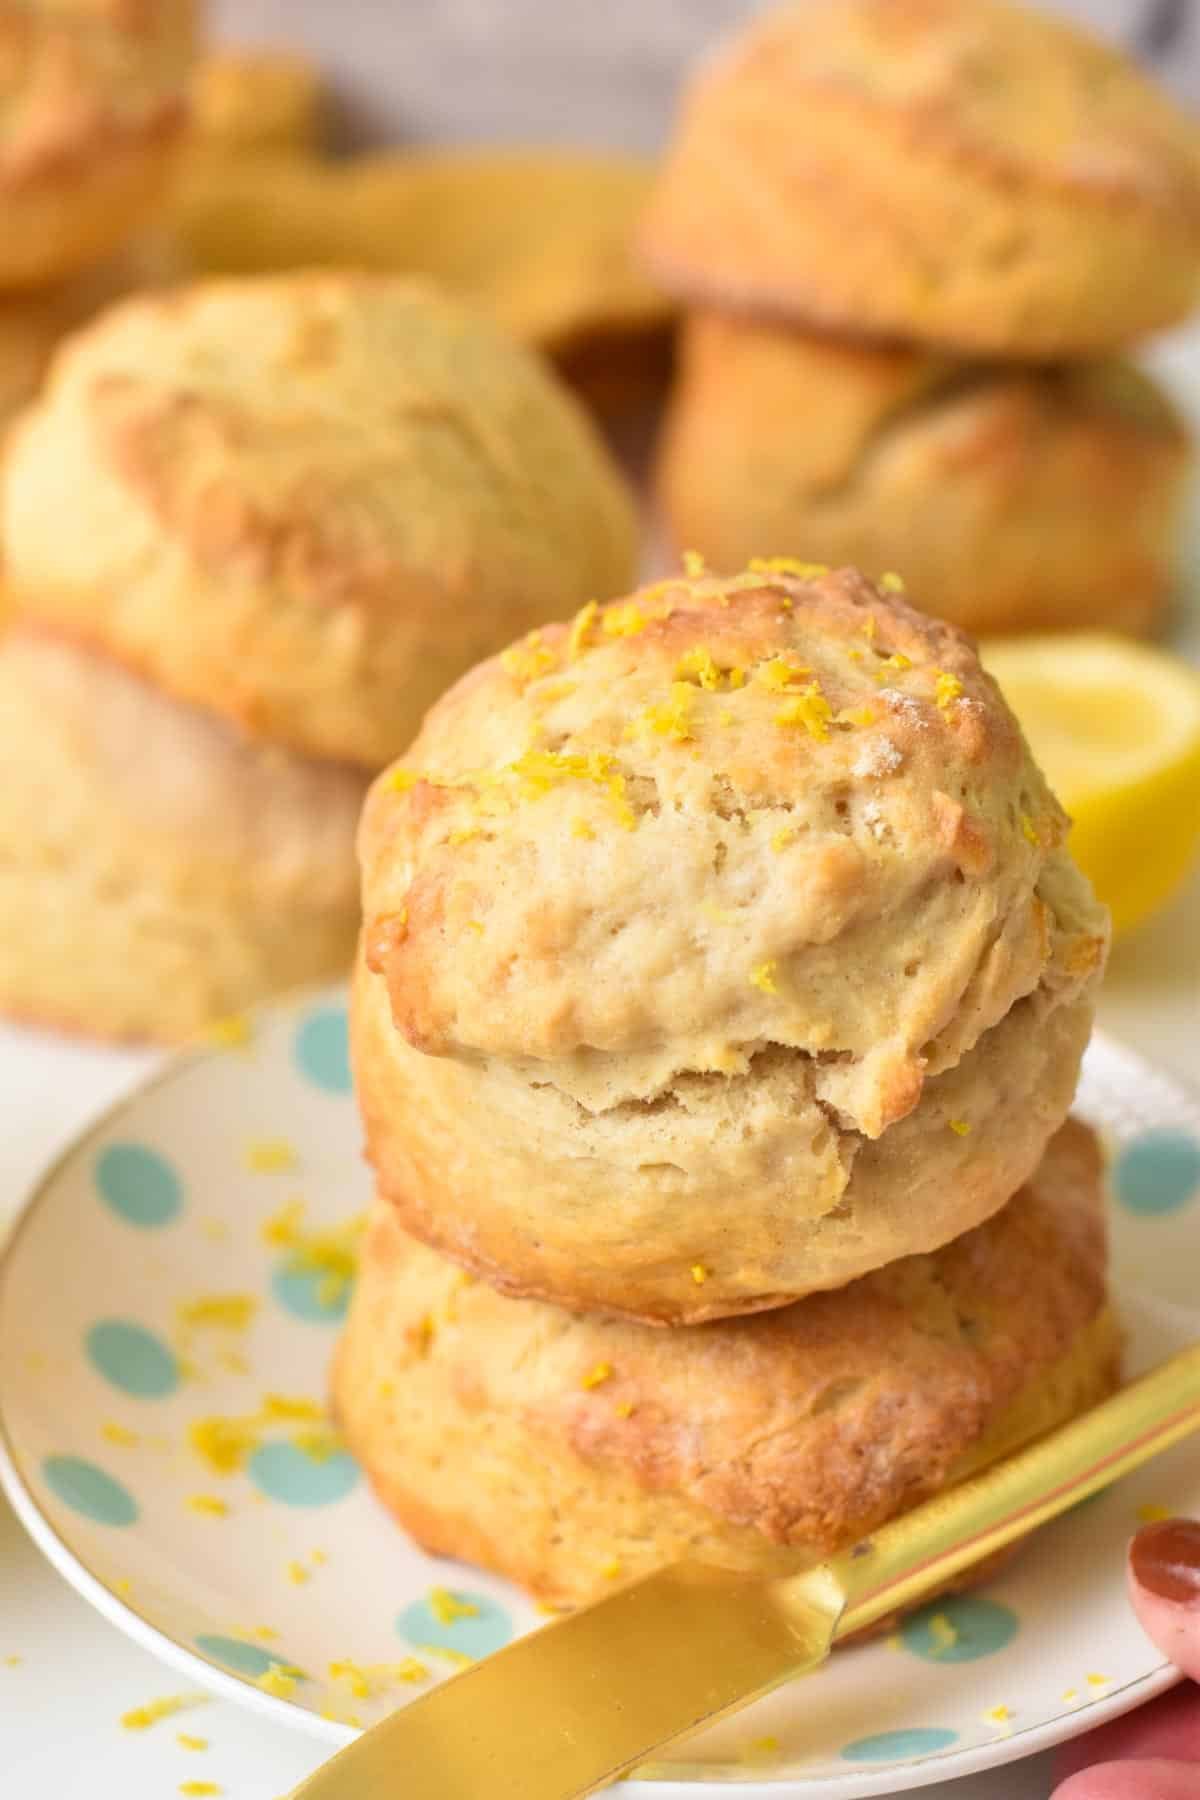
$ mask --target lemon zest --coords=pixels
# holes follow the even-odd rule
[[[602,629],[605,635],[613,637],[628,637],[638,635],[646,629],[650,621],[636,600],[631,600],[606,607],[602,617]],[[667,581],[643,591],[642,598],[648,600],[655,598],[673,584]]]
[[[816,562],[808,562],[787,556],[750,558],[747,571],[754,574],[785,574],[806,580],[828,574],[830,565]]]
[[[244,1155],[245,1166],[250,1172],[264,1174],[289,1172],[295,1169],[298,1159],[295,1147],[284,1139],[253,1140],[246,1145]]]
[[[668,700],[648,706],[639,717],[626,728],[626,737],[631,738],[649,733],[663,737],[675,742],[684,742],[693,739],[691,714],[695,690],[689,682],[676,680],[671,683]]]
[[[781,692],[812,674],[811,668],[793,663],[781,655],[776,655],[759,665],[755,673],[755,680],[770,691]]]
[[[590,600],[574,615],[568,637],[568,660],[573,661],[578,660],[587,646],[588,637],[599,610],[598,601]]]
[[[964,691],[963,684],[959,677],[950,672],[940,670],[936,672],[935,691],[935,703],[943,713],[947,712],[952,704],[962,697]]]
[[[250,1022],[244,1015],[234,1014],[213,1021],[202,1034],[202,1040],[216,1048],[232,1050],[246,1048],[252,1040],[253,1032]]]
[[[755,966],[751,971],[749,978],[751,985],[768,995],[776,995],[779,991],[777,980],[777,961],[767,960]]]
[[[601,1385],[612,1377],[613,1372],[612,1365],[605,1361],[597,1363],[584,1377],[581,1384],[584,1389],[591,1390]]]
[[[184,1693],[162,1697],[130,1710],[121,1716],[120,1724],[123,1729],[133,1732],[147,1730],[163,1719],[205,1703],[207,1696],[194,1693]]]
[[[463,1599],[443,1587],[433,1587],[429,1593],[428,1600],[430,1611],[438,1623],[444,1626],[448,1626],[461,1619],[479,1617],[479,1607],[473,1603]]]
[[[506,673],[523,684],[527,684],[557,666],[558,659],[555,651],[545,644],[540,630],[533,630],[525,638],[501,653],[500,662]]]
[[[180,1303],[176,1310],[178,1325],[185,1331],[208,1328],[238,1332],[248,1329],[258,1311],[259,1301],[256,1295],[242,1293],[201,1295],[192,1300]]]
[[[801,725],[814,740],[825,741],[829,738],[829,721],[832,715],[832,708],[814,681],[799,694],[788,700],[775,715],[775,723],[782,726]]]

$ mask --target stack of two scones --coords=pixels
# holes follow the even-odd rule
[[[386,1503],[424,1546],[507,1574],[552,1604],[579,1604],[684,1555],[740,1570],[797,1570],[1101,1397],[1118,1380],[1119,1332],[1108,1306],[1100,1157],[1087,1129],[1067,1120],[1107,944],[1107,921],[1064,847],[1067,822],[967,639],[862,577],[779,560],[724,578],[693,572],[577,615],[472,670],[433,707],[408,755],[373,784],[360,832],[365,915],[353,1006],[353,1060],[378,1195],[334,1382],[341,1426]]]
[[[0,648],[0,721],[7,760],[0,810],[0,1008],[24,1019],[106,1036],[181,1039],[291,984],[343,974],[352,960],[359,914],[353,838],[368,781],[409,742],[424,709],[461,670],[571,601],[620,590],[632,577],[636,531],[632,501],[588,420],[547,369],[481,318],[420,282],[332,272],[198,283],[117,305],[59,351],[44,391],[10,434],[0,504],[10,628]]]
[[[754,21],[690,84],[641,237],[651,274],[689,307],[676,386],[658,458],[658,497],[671,536],[731,570],[764,545],[879,571],[902,568],[926,608],[980,633],[1099,627],[1141,633],[1158,625],[1171,592],[1189,469],[1188,434],[1164,393],[1127,357],[1140,340],[1185,318],[1200,298],[1200,129],[1126,57],[1068,23],[1002,0],[794,0]]]

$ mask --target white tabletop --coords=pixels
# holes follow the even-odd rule
[[[318,1763],[322,1752],[310,1740],[221,1701],[187,1716],[186,1729],[210,1743],[203,1754],[180,1749],[172,1721],[133,1735],[119,1726],[123,1712],[187,1685],[93,1613],[42,1560],[0,1499],[0,1791],[6,1800],[169,1800],[185,1781],[212,1781],[226,1800],[276,1800]],[[89,1049],[0,1026],[0,1230],[13,1217],[29,1184],[56,1149],[154,1063],[151,1055]],[[1200,871],[1171,911],[1116,948],[1100,1005],[1100,1024],[1170,1072],[1195,1085],[1200,1078]],[[1047,1800],[1050,1760],[1038,1757],[981,1776],[918,1790],[930,1800]],[[1178,393],[1200,426],[1200,333],[1167,347],[1160,361],[1170,370]],[[1200,600],[1194,600],[1188,647],[1200,657]]]

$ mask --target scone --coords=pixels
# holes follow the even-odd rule
[[[718,569],[737,570],[762,545],[860,565],[874,573],[900,567],[925,607],[975,632],[1098,627],[1143,633],[1158,621],[1172,593],[1191,461],[1188,433],[1164,394],[1132,364],[1114,361],[1038,367],[959,361],[916,349],[870,347],[709,313],[697,313],[685,326],[680,370],[656,460],[658,499],[674,543],[696,548]]]
[[[462,669],[521,629],[628,584],[635,554],[635,515],[627,489],[583,412],[541,364],[480,317],[418,282],[368,275],[316,273],[214,282],[131,300],[110,311],[57,354],[46,389],[12,434],[0,513],[8,585],[19,610],[127,665],[178,699],[224,715],[247,733],[310,754],[377,769],[408,742],[425,708]]]
[[[1200,296],[1200,128],[1124,56],[1073,26],[1003,0],[796,0],[760,19],[701,72],[690,89],[641,238],[647,267],[670,290],[702,304],[830,326],[851,333],[1030,359],[1095,354],[1182,319]]]
[[[232,153],[254,150],[317,150],[324,135],[325,82],[320,68],[312,59],[290,49],[229,47],[209,51],[196,66],[190,89],[193,130],[198,149]]]
[[[37,287],[58,280],[105,258],[148,217],[163,193],[186,122],[186,90],[192,51],[192,0],[0,0],[0,207],[5,225],[0,236],[0,289]]]
[[[109,660],[18,627],[0,642],[0,732],[7,760],[0,796],[0,1000],[6,1012],[28,1021],[119,1038],[182,1039],[224,1016],[299,982],[338,975],[349,963],[359,916],[352,844],[366,778],[356,770],[247,741],[214,715],[174,702]]]
[[[773,1314],[664,1335],[633,1324],[570,1316],[536,1301],[505,1298],[405,1235],[388,1203],[372,1212],[357,1289],[335,1367],[335,1404],[346,1439],[385,1503],[423,1547],[501,1572],[556,1606],[582,1604],[682,1557],[761,1574],[796,1572],[1105,1397],[1119,1380],[1120,1332],[1105,1297],[1105,1226],[1099,1157],[1091,1133],[1072,1121],[1052,1141],[1034,1178],[997,1217],[933,1255],[908,1258],[835,1293],[814,1296]]]
[[[513,1292],[673,1325],[778,1305],[943,1243],[984,1220],[1028,1177],[1069,1106],[1107,942],[1107,919],[1064,849],[1066,821],[968,640],[852,572],[784,571],[769,563],[733,578],[679,577],[534,635],[465,676],[431,711],[410,753],[373,785],[360,833],[365,926],[352,1015],[357,1086],[379,1187],[407,1230]]]

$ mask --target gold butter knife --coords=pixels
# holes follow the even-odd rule
[[[769,1579],[723,1572],[690,1562],[672,1566],[520,1640],[373,1727],[296,1788],[293,1800],[576,1800],[624,1776],[665,1743],[721,1718],[824,1661],[834,1642],[922,1599],[970,1566],[1114,1481],[1200,1427],[1200,1349],[1198,1345],[1172,1358],[1066,1426],[938,1496],[805,1574]],[[1106,1569],[1099,1578],[1115,1582],[1120,1572]]]

